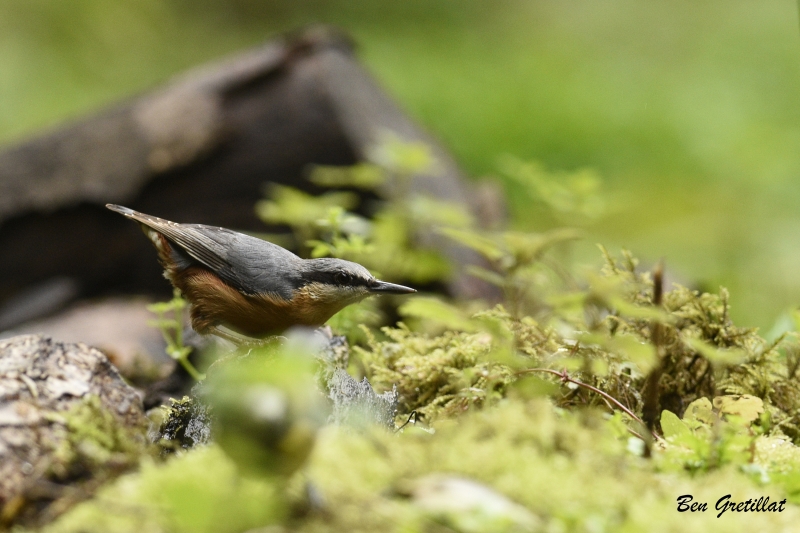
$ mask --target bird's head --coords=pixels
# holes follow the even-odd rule
[[[356,263],[344,260],[332,258],[304,260],[301,276],[302,281],[311,298],[316,299],[319,305],[338,307],[337,311],[346,306],[360,301],[369,296],[377,294],[407,294],[416,292],[416,290],[408,287],[378,280],[364,267]]]

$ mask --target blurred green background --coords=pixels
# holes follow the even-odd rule
[[[609,214],[589,228],[588,239],[574,251],[580,261],[600,263],[594,242],[601,242],[611,249],[627,246],[648,265],[664,256],[669,273],[683,283],[715,291],[721,284],[731,288],[734,319],[769,330],[783,310],[800,303],[800,43],[796,2],[789,0],[679,2],[656,0],[493,1],[419,0],[385,1],[258,0],[0,0],[0,143],[8,144],[156,85],[182,69],[259,43],[278,33],[313,22],[328,22],[344,28],[357,40],[361,59],[402,106],[446,143],[469,174],[479,177],[496,173],[498,157],[507,154],[538,161],[552,171],[594,168],[602,177],[611,202]],[[512,203],[515,226],[536,229],[534,207]]]

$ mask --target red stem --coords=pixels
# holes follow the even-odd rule
[[[582,387],[586,388],[598,394],[615,405],[630,417],[646,427],[643,421],[628,408],[612,396],[605,392],[593,386],[573,378],[568,375],[566,369],[560,372],[552,369],[542,368],[532,368],[517,372],[517,375],[534,372],[538,372],[549,373],[559,377],[562,382],[570,382]],[[652,432],[654,438],[659,440],[659,436],[654,432]],[[642,438],[637,433],[636,435]]]

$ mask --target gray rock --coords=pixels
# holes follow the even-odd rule
[[[359,383],[344,370],[336,368],[333,372],[332,376],[327,383],[329,393],[328,396],[332,403],[332,413],[330,417],[330,422],[351,427],[364,427],[375,424],[391,429],[395,428],[394,417],[397,411],[398,399],[398,394],[395,387],[392,391],[388,391],[381,394],[376,393],[365,376]]]
[[[322,389],[327,392],[332,411],[329,419],[330,423],[352,427],[361,428],[375,424],[391,429],[395,429],[394,419],[398,405],[398,394],[395,388],[381,394],[376,393],[366,377],[359,382],[346,372],[349,361],[349,346],[346,337],[334,335],[330,327],[326,326],[316,331],[324,340],[317,356],[320,366],[318,380]]]
[[[410,494],[413,503],[435,521],[441,523],[454,530],[466,533],[484,533],[501,532],[505,533],[537,531],[541,529],[541,520],[528,509],[512,501],[502,494],[489,487],[471,479],[439,473],[430,475],[413,481],[407,489]]]

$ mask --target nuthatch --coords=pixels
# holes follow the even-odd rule
[[[258,338],[278,334],[293,326],[321,326],[338,311],[373,294],[403,294],[417,292],[412,288],[376,280],[363,265],[335,258],[302,259],[284,248],[260,239],[223,228],[196,224],[181,224],[144,214],[122,206],[107,204],[107,208],[137,222],[155,246],[166,277],[191,302],[191,321],[193,329],[201,334],[214,334],[238,344],[248,341],[243,337]]]

